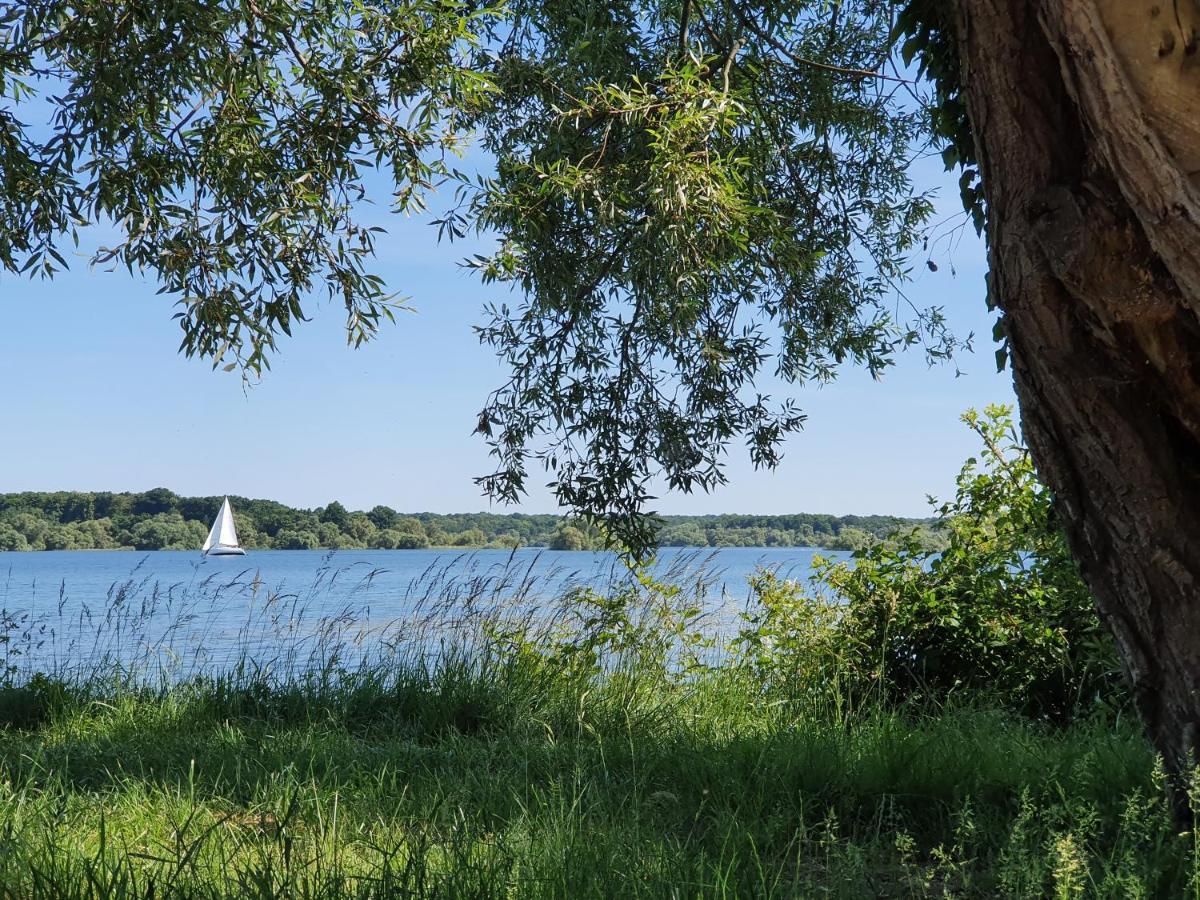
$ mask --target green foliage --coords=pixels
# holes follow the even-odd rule
[[[155,488],[138,495],[134,501],[132,510],[135,514],[152,516],[171,513],[177,511],[179,498],[172,492],[165,488]]]
[[[371,336],[394,308],[380,278],[366,269],[378,229],[358,221],[356,205],[364,196],[364,173],[380,169],[392,176],[396,210],[421,210],[423,196],[447,170],[443,157],[459,145],[453,114],[478,105],[487,82],[465,67],[462,54],[473,38],[473,20],[493,10],[439,2],[315,2],[299,6],[285,0],[180,0],[134,4],[97,0],[49,0],[0,8],[0,174],[0,268],[46,276],[66,266],[62,246],[89,224],[111,225],[117,237],[93,261],[151,273],[178,302],[183,351],[259,372],[280,335],[305,318],[303,302],[320,285],[346,309],[348,338],[356,345]]]
[[[940,552],[923,547],[911,536],[878,543],[856,553],[852,563],[824,562],[815,578],[823,595],[809,598],[794,584],[789,595],[773,582],[764,583],[763,610],[750,619],[742,642],[757,648],[767,641],[773,653],[808,661],[814,639],[838,662],[829,669],[857,685],[860,692],[894,701],[990,696],[1004,707],[1062,720],[1099,701],[1123,698],[1115,650],[1075,566],[1054,515],[1049,491],[1037,481],[1027,451],[1020,445],[1007,407],[991,406],[981,415],[969,411],[963,418],[984,444],[979,460],[969,460],[958,477],[956,498],[940,507],[947,545]],[[813,621],[825,622],[827,600],[838,610],[830,631],[833,649],[810,636]]]
[[[43,724],[67,704],[71,686],[57,679],[51,678],[39,673],[23,684],[12,684],[6,679],[0,685],[0,728],[31,729]]]
[[[389,507],[382,505],[377,505],[370,510],[367,514],[378,530],[382,531],[396,527],[399,520],[399,516],[397,512]]]
[[[848,527],[840,530],[837,541],[833,544],[832,549],[859,551],[863,550],[875,543],[872,535],[860,528]]]
[[[345,529],[349,521],[349,513],[343,505],[337,501],[333,501],[321,510],[318,517],[320,522],[330,524],[341,530]]]
[[[371,520],[365,515],[361,513],[355,513],[347,518],[342,530],[346,534],[350,536],[358,545],[367,545],[376,534],[378,530]]]
[[[0,523],[0,551],[26,551],[30,549],[30,545],[25,535],[9,524],[5,523]]]
[[[722,455],[732,437],[744,437],[755,465],[774,466],[783,438],[805,419],[792,403],[755,392],[754,380],[770,368],[788,382],[828,381],[844,363],[882,370],[900,347],[923,341],[932,356],[945,356],[953,346],[936,309],[918,312],[911,323],[896,322],[889,299],[931,206],[909,182],[909,162],[926,124],[881,78],[890,40],[889,5],[868,0],[835,4],[800,1],[781,4],[513,4],[513,26],[495,37],[505,50],[493,62],[498,101],[484,112],[484,145],[497,159],[497,173],[471,196],[469,220],[501,235],[496,253],[472,261],[486,280],[517,285],[525,296],[515,307],[495,305],[479,335],[505,362],[511,376],[479,415],[478,430],[489,439],[497,469],[479,481],[491,497],[513,501],[523,492],[531,462],[547,470],[559,500],[639,556],[654,543],[654,524],[644,516],[650,481],[657,475],[676,491],[707,490],[723,482]]]
[[[959,166],[963,170],[959,185],[963,208],[970,214],[977,232],[982,233],[986,215],[984,196],[980,182],[975,144],[962,94],[962,84],[953,18],[955,14],[953,7],[939,0],[903,0],[895,17],[893,39],[897,41],[902,62],[907,66],[916,63],[918,74],[933,84],[935,94],[928,110],[931,132],[942,148],[942,158],[948,171]]]
[[[983,233],[987,217],[986,198],[982,181],[982,174],[965,100],[954,19],[956,7],[941,0],[902,0],[898,5],[892,36],[905,67],[915,63],[918,75],[933,85],[933,97],[924,104],[929,118],[929,130],[947,171],[959,170],[957,183],[961,202],[978,235]],[[1001,317],[994,323],[992,336],[998,345],[995,354],[997,369],[1002,371],[1007,363],[1009,351],[1004,321]],[[990,292],[986,301],[992,305]]]
[[[455,546],[479,546],[485,543],[487,539],[483,530],[477,527],[473,527],[465,530],[456,535],[452,539]]]
[[[564,551],[580,551],[587,548],[587,539],[583,532],[577,527],[570,525],[562,525],[556,532],[549,545],[550,549]]]
[[[139,550],[155,550],[159,549],[182,550],[195,549],[203,544],[208,529],[201,522],[186,522],[178,512],[158,514],[137,524],[130,532],[132,545]]]
[[[314,549],[320,546],[318,536],[311,531],[295,529],[282,529],[276,536],[273,544],[276,549],[297,550],[305,550]]]
[[[731,644],[732,657],[752,673],[754,681],[768,695],[791,697],[801,696],[806,702],[849,699],[854,696],[855,678],[853,651],[841,631],[842,610],[805,592],[798,583],[780,578],[772,571],[758,573],[751,581],[752,602],[741,618],[741,626]]]
[[[423,534],[416,534],[395,529],[385,529],[373,537],[371,541],[371,547],[378,549],[421,549],[429,546],[429,539]]]
[[[331,522],[321,522],[316,531],[318,541],[322,547],[339,548],[346,545],[346,539],[337,525]],[[239,536],[241,534],[239,526]]]
[[[600,529],[580,520],[565,520],[559,523],[548,544],[549,549],[567,551],[601,550],[605,548],[606,542]]]
[[[272,501],[233,497],[234,514],[241,545],[247,548],[344,548],[417,549],[425,547],[504,547],[536,546],[593,550],[605,545],[601,532],[583,522],[551,515],[431,514],[402,515],[387,507],[377,506],[367,513],[351,512],[336,500],[318,511],[291,508]],[[221,497],[181,497],[160,487],[144,494],[121,494],[72,492],[0,494],[0,550],[89,549],[192,549],[199,546],[221,505]],[[773,516],[728,515],[664,517],[658,540],[665,545],[722,547],[809,546],[850,549],[870,540],[885,539],[898,529],[913,526],[915,520],[886,516],[834,516],[804,513]],[[939,536],[925,533],[924,542],[933,547]],[[564,546],[562,535],[564,528],[572,528]]]
[[[638,675],[584,684],[508,659],[479,673],[448,663],[381,682],[362,676],[332,691],[315,684],[264,685],[223,680],[140,694],[67,694],[66,702],[24,731],[0,731],[0,825],[6,836],[0,879],[10,895],[24,897],[278,898],[308,896],[338,900],[368,896],[455,898],[757,897],[766,900],[800,897],[1178,897],[1195,890],[1194,837],[1174,830],[1156,788],[1153,755],[1128,724],[1109,732],[1084,725],[1053,734],[994,715],[959,713],[913,719],[879,716],[843,724],[813,713],[791,728],[776,713],[720,679],[703,679],[688,691],[638,689],[658,682]]]

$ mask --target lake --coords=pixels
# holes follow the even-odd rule
[[[531,548],[514,551],[474,550],[251,551],[247,556],[203,558],[196,552],[73,551],[0,553],[0,670],[69,672],[107,666],[168,669],[179,675],[224,668],[239,663],[295,670],[365,659],[382,651],[438,645],[499,610],[531,619],[570,613],[559,601],[572,590],[590,587],[607,593],[633,582],[614,553],[554,552]],[[841,560],[848,553],[807,548],[669,548],[662,550],[653,571],[663,581],[683,587],[714,619],[731,621],[749,597],[748,579],[758,568],[769,568],[788,578],[807,580],[816,554]]]

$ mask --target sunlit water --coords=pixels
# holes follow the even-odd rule
[[[0,671],[84,671],[113,666],[167,669],[178,675],[221,669],[237,663],[294,671],[353,662],[448,641],[501,608],[529,617],[562,613],[562,598],[583,587],[609,592],[631,583],[631,576],[613,553],[524,551],[252,551],[245,557],[201,558],[197,552],[84,551],[0,553]],[[724,548],[715,550],[667,549],[661,552],[653,573],[664,581],[679,586],[716,620],[732,620],[749,596],[748,578],[758,569],[770,568],[784,577],[803,580],[811,575],[814,555],[844,559],[844,553],[803,548]]]

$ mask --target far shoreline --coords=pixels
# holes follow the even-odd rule
[[[330,553],[339,552],[402,553],[444,551],[473,552],[483,551],[507,553],[529,551],[553,553],[607,553],[618,554],[616,550],[600,548],[570,549],[553,548],[542,545],[531,545],[516,547],[442,545],[438,546],[386,548],[353,547],[269,548],[245,548],[246,556],[229,556],[228,559],[244,559],[248,556],[263,553]],[[201,554],[200,548],[155,548],[118,547],[114,548],[91,548],[8,550],[0,549],[0,559],[5,555],[37,555],[61,553],[192,553]],[[672,545],[658,548],[658,552],[680,550],[714,551],[719,550],[749,550],[772,551],[804,550],[837,553],[855,552],[847,548],[834,548],[811,545],[755,545],[751,546],[731,545]]]

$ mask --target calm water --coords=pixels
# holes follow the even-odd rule
[[[516,605],[535,617],[571,589],[587,586],[609,591],[631,579],[613,553],[522,551],[252,551],[245,557],[201,558],[197,552],[84,551],[0,553],[0,669],[57,670],[116,662],[132,666],[166,666],[185,674],[243,659],[293,668],[327,663],[329,653],[361,657],[385,647],[439,643],[450,629],[484,610]],[[842,559],[844,553],[803,548],[728,548],[702,551],[688,548],[662,550],[655,573],[697,595],[706,609],[727,618],[749,595],[747,578],[762,566],[789,578],[807,579],[815,554]]]

